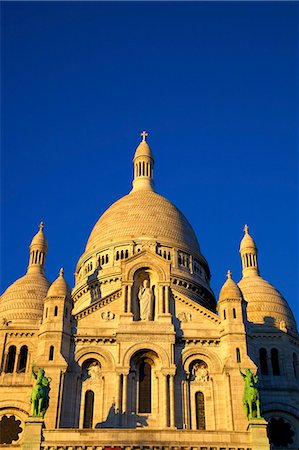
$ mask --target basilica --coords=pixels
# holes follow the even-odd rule
[[[242,279],[237,283],[229,270],[217,300],[210,286],[210,268],[190,223],[174,205],[154,190],[154,157],[147,141],[147,133],[143,132],[133,160],[133,182],[131,191],[110,206],[99,219],[89,235],[86,246],[76,265],[73,290],[65,281],[63,268],[52,284],[46,277],[46,262],[48,246],[43,223],[31,241],[27,273],[6,289],[0,301],[0,448],[39,450],[292,450],[299,449],[299,338],[294,316],[287,302],[275,287],[263,278],[258,262],[257,246],[246,225],[240,245]]]

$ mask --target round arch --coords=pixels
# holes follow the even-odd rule
[[[108,370],[106,371],[114,370],[115,368],[115,362],[113,357],[110,352],[101,348],[101,349],[94,347],[88,347],[90,348],[86,348],[78,350],[75,355],[75,360],[80,367],[81,367],[86,360],[91,359],[95,359],[99,361],[103,370]]]
[[[151,270],[157,273],[159,282],[166,282],[167,280],[167,275],[166,273],[160,265],[156,264],[156,261],[148,259],[144,260],[143,258],[141,261],[137,261],[133,266],[129,268],[127,275],[127,281],[133,282],[134,280],[134,276],[137,271],[143,268],[148,268],[146,269]]]
[[[220,373],[222,369],[221,361],[216,353],[208,349],[201,350],[201,349],[190,348],[183,351],[182,358],[182,365],[185,371],[188,372],[191,363],[197,359],[200,359],[206,363],[210,371],[216,373]]]
[[[134,355],[136,353],[143,350],[145,351],[150,350],[156,353],[159,358],[161,359],[162,367],[164,368],[168,368],[171,364],[169,356],[165,350],[163,348],[156,344],[149,342],[141,342],[143,343],[139,343],[135,344],[128,349],[123,355],[121,365],[124,367],[130,367],[130,363],[131,359]]]

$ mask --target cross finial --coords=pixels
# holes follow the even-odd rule
[[[142,137],[142,141],[146,141],[146,136],[147,138],[148,134],[146,131],[142,131],[142,133],[140,134]]]
[[[232,274],[231,270],[228,270],[227,273],[227,278],[230,279],[232,278]]]
[[[44,227],[44,224],[42,220],[39,225],[40,232],[41,231],[42,231]]]
[[[59,272],[59,275],[62,277],[64,274],[64,270],[62,267]]]
[[[247,235],[249,231],[249,226],[246,224],[244,227],[244,231]]]

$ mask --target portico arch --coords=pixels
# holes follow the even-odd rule
[[[166,368],[170,368],[171,366],[170,357],[164,349],[160,346],[155,343],[149,342],[141,342],[135,344],[128,349],[123,355],[121,365],[124,367],[130,367],[130,363],[132,356],[136,353],[141,350],[146,351],[150,350],[156,353],[159,358],[160,358],[161,362],[161,367]]]
[[[93,346],[88,348],[82,348],[76,352],[75,356],[75,360],[81,368],[83,363],[89,359],[94,359],[99,361],[104,372],[105,371],[110,371],[115,369],[115,362],[113,357],[110,352],[104,349]]]

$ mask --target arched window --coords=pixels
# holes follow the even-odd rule
[[[20,373],[27,371],[26,370],[27,361],[28,353],[28,349],[26,345],[25,345],[21,347],[20,352],[18,359],[17,372]]]
[[[205,410],[204,399],[204,395],[201,391],[197,392],[195,396],[196,410],[196,428],[199,430],[205,430]]]
[[[69,317],[68,316],[68,309],[66,306],[65,311],[65,318]]]
[[[125,258],[128,258],[129,255],[128,250],[125,250]]]
[[[117,251],[116,254],[116,260],[119,260],[119,251]]]
[[[224,308],[223,313],[224,320],[226,320],[226,311]]]
[[[272,369],[273,375],[277,375],[276,376],[280,375],[280,369],[279,364],[278,351],[276,348],[272,348],[271,351],[271,359]]]
[[[240,349],[238,348],[236,348],[236,359],[237,363],[241,363],[241,356]]]
[[[261,348],[259,351],[259,356],[260,366],[261,374],[264,375],[268,375],[268,371],[267,356],[267,351],[265,348]]]
[[[107,253],[106,255],[105,259],[106,257],[105,263],[106,261],[106,265],[109,261],[109,258]]]
[[[237,316],[236,315],[236,310],[237,309],[233,308],[233,317],[235,320]]]
[[[138,413],[151,413],[151,365],[146,362],[142,361],[139,365],[139,396]]]
[[[5,371],[7,373],[13,373],[14,369],[16,354],[16,347],[13,345],[9,347],[9,348],[6,360],[6,364]]]
[[[94,392],[91,390],[87,390],[85,394],[84,412],[83,427],[84,428],[92,428],[93,424],[93,420],[94,400]]]
[[[293,353],[293,366],[294,376],[297,380],[299,376],[299,372],[298,361],[297,354],[295,353]]]
[[[49,351],[49,361],[52,361],[54,358],[54,347],[55,346],[51,345]]]
[[[56,305],[54,309],[54,316],[57,316],[58,314],[58,306]]]
[[[48,316],[48,306],[45,311],[45,318],[49,317]]]

